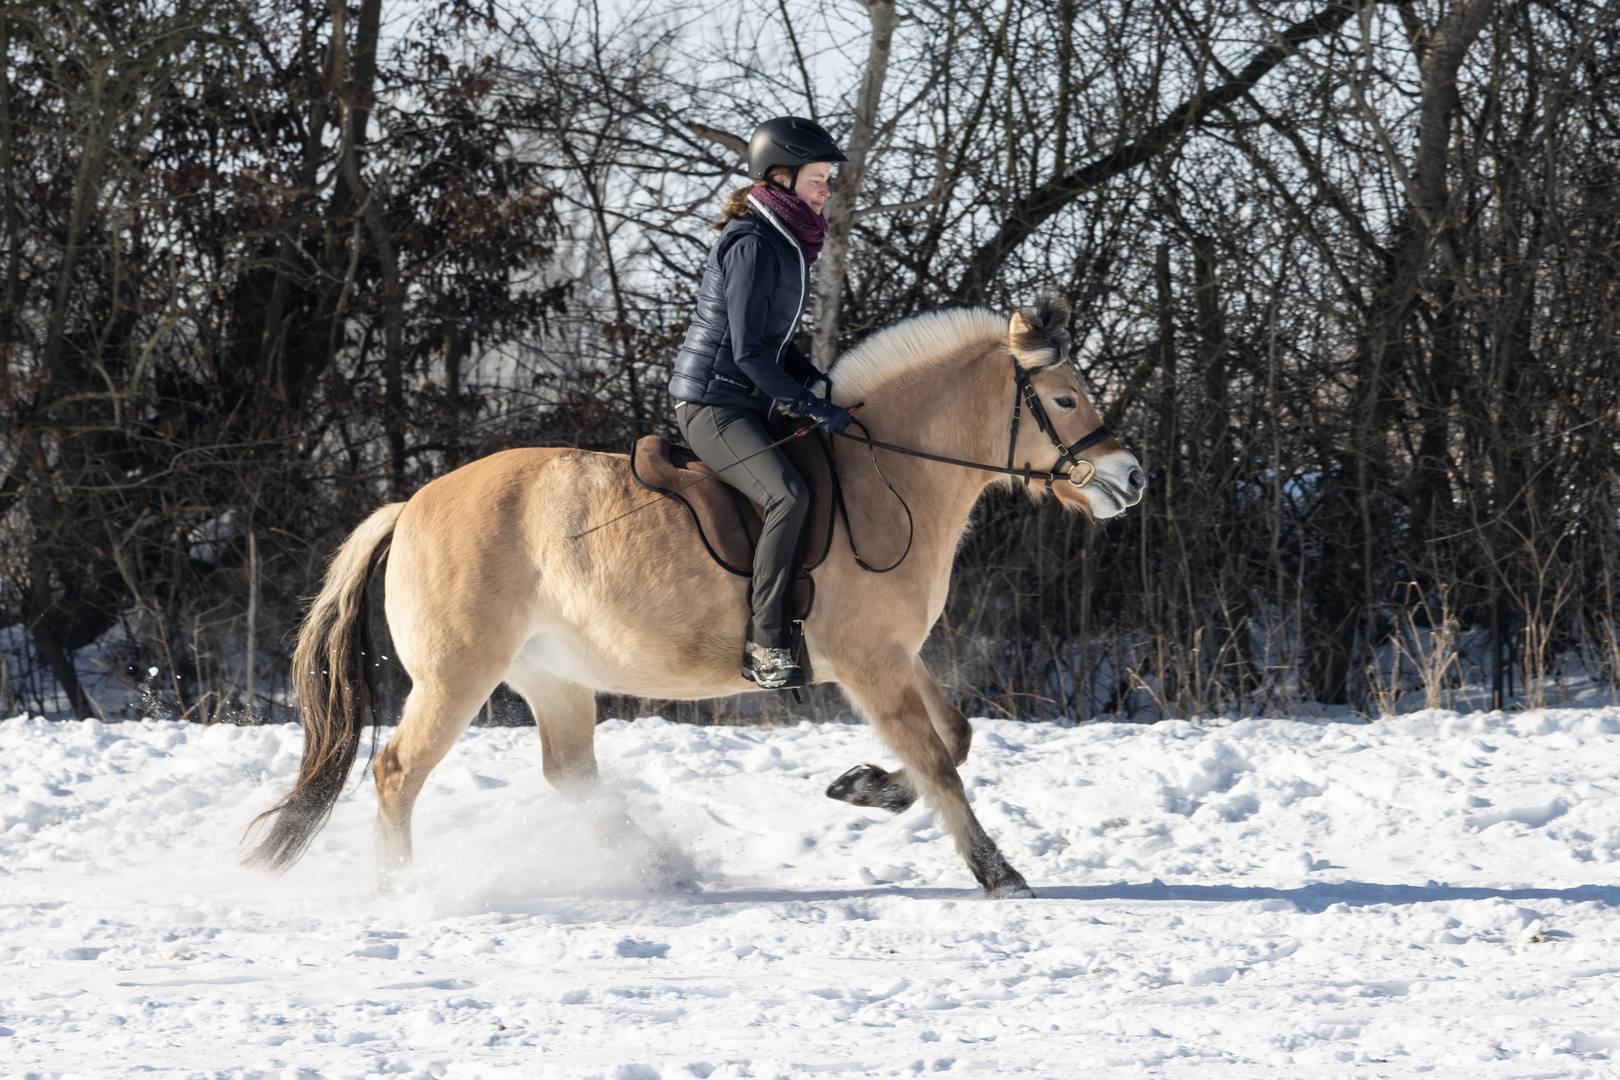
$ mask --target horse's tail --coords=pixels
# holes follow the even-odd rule
[[[277,804],[256,818],[248,830],[273,817],[268,835],[246,856],[244,863],[281,872],[298,860],[331,812],[357,756],[363,726],[381,722],[381,706],[376,683],[377,662],[371,639],[367,586],[377,566],[385,558],[404,503],[394,503],[377,510],[348,537],[333,558],[322,587],[300,629],[292,663],[292,680],[299,702],[304,738],[301,766],[295,785]]]

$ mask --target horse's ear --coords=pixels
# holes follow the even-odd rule
[[[1010,320],[1009,331],[1010,338],[1015,339],[1042,331],[1043,327],[1031,308],[1020,308],[1013,313]]]
[[[1027,367],[1039,369],[1066,361],[1072,339],[1066,329],[1071,312],[1066,302],[1056,296],[1045,295],[1032,307],[1024,307],[1014,311],[1009,324],[1009,346],[1020,362]]]

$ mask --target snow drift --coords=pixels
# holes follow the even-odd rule
[[[600,726],[598,754],[643,826],[682,853],[682,883],[648,893],[636,868],[595,847],[587,821],[546,786],[532,730],[474,729],[432,777],[416,811],[420,888],[396,902],[372,893],[370,784],[356,784],[301,864],[277,880],[237,867],[242,828],[285,789],[298,764],[298,728],[14,720],[0,722],[0,1077],[335,1077],[728,1077],[1024,1075],[1574,1077],[1620,1073],[1620,709],[1500,714],[1421,713],[1375,724],[1282,720],[1067,727],[981,720],[964,776],[980,817],[1041,898],[986,903],[925,809],[894,818],[825,800],[820,790],[852,763],[889,760],[866,727],[699,728],[646,719]]]

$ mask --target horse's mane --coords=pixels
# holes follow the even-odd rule
[[[955,308],[916,315],[877,332],[835,360],[830,372],[839,400],[862,400],[896,378],[920,376],[976,344],[1006,343],[1008,325],[1004,318],[985,308]]]
[[[1009,346],[1026,369],[1037,369],[1066,361],[1071,340],[1065,328],[1070,314],[1068,305],[1054,297],[1042,297],[1034,307],[1020,308],[1013,319],[1022,323],[1011,335],[1008,318],[988,309],[976,307],[953,308],[915,315],[874,334],[835,360],[829,373],[841,401],[859,401],[895,380],[922,376],[972,347]]]

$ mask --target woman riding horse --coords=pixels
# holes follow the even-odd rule
[[[749,606],[742,581],[709,557],[674,500],[648,500],[626,457],[562,447],[513,449],[466,464],[372,514],[342,543],[300,631],[291,670],[305,735],[297,783],[260,819],[272,822],[251,861],[281,869],[298,860],[344,790],[367,727],[385,720],[375,682],[379,655],[370,637],[368,585],[381,570],[392,652],[412,681],[395,731],[375,759],[378,865],[385,890],[404,884],[411,861],[413,807],[430,773],[500,683],[514,688],[534,713],[547,781],[586,807],[611,803],[594,756],[598,693],[691,701],[792,679],[792,658],[779,654],[802,482],[782,457],[765,453],[780,404],[836,430],[850,417],[788,374],[789,342],[806,300],[806,271],[818,248],[829,163],[842,157],[824,131],[806,121],[786,118],[763,126],[754,143],[755,187],[735,195],[672,386],[693,449],[770,511],[753,590],[747,680],[737,674],[736,631]],[[842,538],[817,569],[817,599],[803,643],[819,680],[840,685],[898,758],[903,768],[858,767],[827,789],[833,798],[898,812],[925,798],[988,898],[1033,895],[972,811],[958,768],[969,753],[973,728],[928,672],[920,650],[946,606],[953,558],[979,497],[998,478],[1103,521],[1141,500],[1147,480],[1138,462],[1108,431],[1070,357],[1069,307],[1052,296],[1007,315],[973,307],[922,313],[872,335],[836,363],[839,400],[867,402],[871,466],[842,470]],[[595,814],[604,843],[660,865],[650,842],[622,812]],[[897,559],[890,573],[868,574],[851,523],[866,551]],[[835,439],[848,466],[859,448]],[[605,527],[644,510],[634,526]]]
[[[758,125],[750,141],[748,165],[754,184],[735,190],[725,202],[719,237],[708,257],[695,311],[670,384],[677,422],[690,447],[710,467],[764,510],[764,519],[753,562],[751,609],[741,674],[765,690],[803,685],[804,677],[790,649],[794,574],[800,536],[809,501],[807,487],[783,450],[770,446],[788,432],[783,413],[811,419],[835,434],[851,423],[848,411],[816,395],[808,386],[824,377],[791,341],[809,298],[809,270],[821,252],[828,224],[820,212],[830,194],[831,163],[847,161],[825,129],[808,119],[781,116]]]

